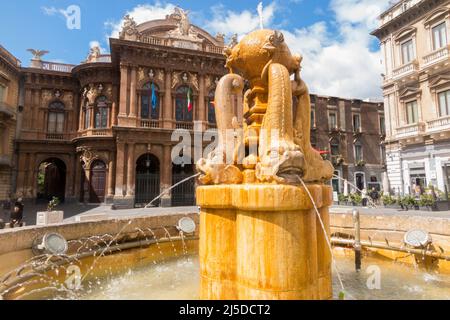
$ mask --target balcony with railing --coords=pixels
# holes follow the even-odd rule
[[[6,115],[8,117],[14,117],[14,116],[16,113],[14,108],[8,104],[0,101],[0,114]]]
[[[446,117],[442,117],[427,122],[427,133],[435,133],[445,131],[449,131],[450,129],[450,116],[444,116]]]
[[[141,120],[141,125],[140,123],[141,128],[146,128],[157,129],[161,128],[161,121],[157,120]]]
[[[175,124],[175,128],[178,129],[193,130],[194,126],[195,125],[191,122],[176,122]]]
[[[84,137],[111,137],[113,136],[112,129],[104,128],[101,128],[97,129],[90,129],[84,130],[81,132],[81,136]]]
[[[397,80],[405,77],[413,75],[418,74],[419,69],[419,65],[416,59],[415,61],[410,62],[399,67],[393,70],[392,74],[392,78],[393,80]]]
[[[424,64],[423,65],[424,68],[435,64],[448,59],[450,54],[450,46],[446,46],[444,47],[439,49],[423,57]]]
[[[184,49],[198,50],[200,51],[218,54],[223,54],[224,47],[217,46],[209,44],[210,45],[204,45],[189,41],[184,41],[179,39],[163,38],[153,36],[143,35],[139,39],[140,42],[152,45],[176,47]]]
[[[58,72],[69,73],[71,73],[72,69],[75,67],[74,65],[59,63],[42,61],[42,65],[41,69],[46,70]]]
[[[425,133],[426,125],[422,122],[418,122],[420,123],[416,123],[404,126],[397,128],[396,133],[396,137],[399,139],[408,138],[412,138],[416,136],[420,136]]]
[[[11,166],[12,162],[11,160],[11,156],[9,155],[0,155],[0,167],[6,166],[7,167]]]

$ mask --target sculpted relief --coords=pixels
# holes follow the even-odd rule
[[[221,79],[217,86],[215,100],[218,135],[218,147],[205,159],[201,159],[197,164],[197,169],[201,173],[200,182],[204,184],[233,184],[258,182],[263,183],[298,184],[301,178],[306,182],[316,182],[332,179],[333,167],[329,161],[324,161],[319,153],[310,144],[310,95],[306,84],[300,76],[302,58],[298,55],[292,55],[284,40],[283,34],[277,31],[267,30],[258,30],[244,37],[241,42],[226,49],[228,74]],[[248,79],[250,88],[243,97],[244,124],[238,124],[232,109],[232,96],[241,95],[244,87],[244,79]],[[298,102],[296,119],[293,119],[293,95]],[[244,137],[233,144],[240,131]],[[293,74],[294,80],[290,81]]]

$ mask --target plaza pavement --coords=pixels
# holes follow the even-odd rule
[[[185,207],[136,209],[120,210],[113,210],[110,205],[87,205],[76,203],[70,203],[66,204],[61,204],[57,209],[64,211],[64,218],[68,221],[74,221],[78,215],[82,220],[84,216],[95,217],[99,219],[105,218],[122,217],[134,217],[141,216],[173,214],[180,213],[189,213],[198,212],[198,207]],[[442,217],[450,217],[450,211],[435,212],[410,210],[406,211],[381,207],[375,208],[357,207],[361,214],[365,215],[402,216],[402,215],[411,216]],[[24,215],[24,220],[27,225],[36,225],[36,212],[46,210],[46,204],[29,204],[25,204]],[[332,206],[333,213],[349,213],[354,208],[350,206]],[[9,214],[0,212],[0,218],[7,222],[9,221]]]

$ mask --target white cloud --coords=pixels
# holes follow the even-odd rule
[[[146,4],[142,5],[139,5],[134,8],[126,13],[135,20],[137,24],[140,24],[147,21],[160,19],[164,19],[166,16],[174,11],[175,5],[170,3],[162,3],[158,1],[153,5]],[[124,22],[123,18],[119,21],[110,21],[105,23],[105,25],[111,32],[108,37],[118,38]]]
[[[213,18],[205,23],[205,28],[212,33],[219,32],[227,35],[231,35],[237,33],[239,36],[259,28],[260,20],[256,8],[252,11],[248,10],[237,12],[225,9],[223,5],[219,5],[212,8],[213,14]],[[277,8],[275,1],[270,4],[263,7],[264,26],[269,27],[273,22]]]

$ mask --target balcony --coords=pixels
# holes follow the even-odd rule
[[[82,131],[81,134],[82,137],[108,137],[112,136],[112,130],[110,129],[104,128],[106,129],[90,129]]]
[[[0,155],[0,167],[7,166],[5,167],[10,167],[11,165],[11,157],[8,155]]]
[[[15,113],[15,111],[13,107],[3,102],[0,102],[0,114],[3,114],[10,118],[14,117]]]
[[[433,120],[427,122],[427,133],[435,133],[445,131],[449,131],[450,129],[450,116],[446,116]]]
[[[397,132],[396,137],[399,139],[411,138],[418,137],[425,133],[425,123],[421,122],[413,124],[397,128]]]
[[[189,130],[193,130],[194,124],[191,122],[176,122],[176,129],[182,129]]]
[[[46,140],[64,140],[64,134],[54,133],[47,133],[46,136]]]
[[[433,65],[440,62],[448,59],[450,54],[450,46],[446,46],[446,47],[441,48],[423,57],[424,64],[423,67],[425,68]]]
[[[403,65],[393,70],[392,74],[392,78],[393,80],[397,80],[410,76],[417,75],[419,70],[419,65],[417,61],[418,60],[415,60],[411,62]]]
[[[161,128],[161,122],[158,120],[141,120],[141,125],[139,125],[143,128],[152,128],[156,129]]]
[[[46,70],[58,72],[69,73],[71,73],[72,69],[76,66],[72,65],[59,63],[49,62],[42,61],[41,69]]]

